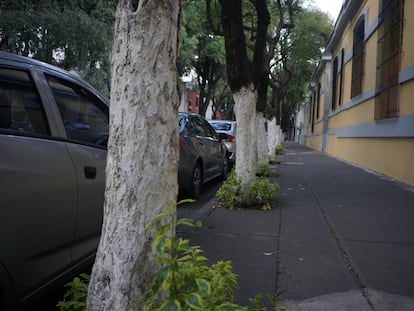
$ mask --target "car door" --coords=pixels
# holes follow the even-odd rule
[[[219,170],[217,166],[217,146],[216,148],[217,139],[216,137],[212,137],[212,133],[209,131],[208,122],[202,118],[194,115],[191,119],[193,124],[193,127],[197,128],[197,136],[199,140],[200,150],[202,154],[203,160],[205,164],[203,180],[207,181],[215,177],[219,174]]]
[[[78,205],[76,226],[72,254],[72,260],[77,261],[94,254],[98,245],[102,226],[105,180],[106,149],[109,129],[109,108],[103,101],[90,91],[78,85],[51,75],[45,75],[51,89],[65,129],[67,138],[66,144],[73,162],[78,183]]]
[[[72,160],[64,142],[56,139],[53,124],[49,118],[48,110],[36,88],[31,71],[7,66],[0,66],[0,259],[0,263],[7,272],[19,296],[23,296],[67,267],[71,261],[71,245],[73,238],[76,219],[77,189]]]

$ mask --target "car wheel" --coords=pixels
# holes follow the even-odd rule
[[[201,191],[202,181],[202,172],[201,167],[199,163],[197,163],[193,170],[191,186],[191,193],[190,193],[193,198],[198,198],[199,195]]]
[[[229,172],[229,160],[227,154],[224,158],[223,164],[222,179],[222,180],[226,180],[228,178]]]

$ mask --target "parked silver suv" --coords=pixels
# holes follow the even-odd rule
[[[108,133],[109,107],[107,101],[83,80],[59,68],[31,59],[0,51],[0,260],[0,310],[17,310],[26,306],[38,295],[67,282],[71,277],[92,264],[100,236],[103,207],[106,152]]]

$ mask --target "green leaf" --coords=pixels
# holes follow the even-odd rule
[[[165,304],[162,304],[159,310],[162,311],[177,311],[181,310],[181,307],[179,301],[175,299],[170,299],[167,301],[163,303]]]
[[[198,287],[200,292],[204,295],[211,296],[211,288],[210,284],[207,280],[203,279],[196,279],[196,283]]]
[[[162,267],[158,273],[155,281],[152,287],[152,291],[155,293],[159,292],[160,289],[164,287],[166,287],[167,279],[168,281],[169,272],[170,270],[168,266],[164,266],[166,267]]]
[[[197,201],[193,199],[182,199],[184,200],[179,200],[181,201],[177,202],[177,206],[185,203],[193,203]]]
[[[187,297],[186,302],[186,304],[190,306],[192,309],[199,310],[203,308],[203,301],[202,296],[196,293],[192,293]]]
[[[154,225],[154,224],[159,222],[168,215],[165,213],[159,213],[159,214],[155,216],[152,220],[149,221],[145,227],[146,230],[150,227]]]
[[[201,221],[194,221],[193,219],[187,218],[182,218],[178,220],[177,221],[177,225],[184,225],[192,227],[199,227],[203,224],[202,223]]]

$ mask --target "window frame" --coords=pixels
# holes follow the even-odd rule
[[[353,29],[353,44],[352,67],[351,90],[351,98],[355,98],[363,93],[363,81],[365,73],[364,71],[365,63],[365,16],[361,16],[356,23]]]
[[[377,120],[390,118],[399,116],[400,110],[399,104],[400,94],[399,74],[401,69],[402,42],[404,33],[404,0],[382,0],[379,18],[377,49],[377,76],[376,78],[377,92],[375,100],[375,119]],[[398,36],[392,35],[398,32]]]

